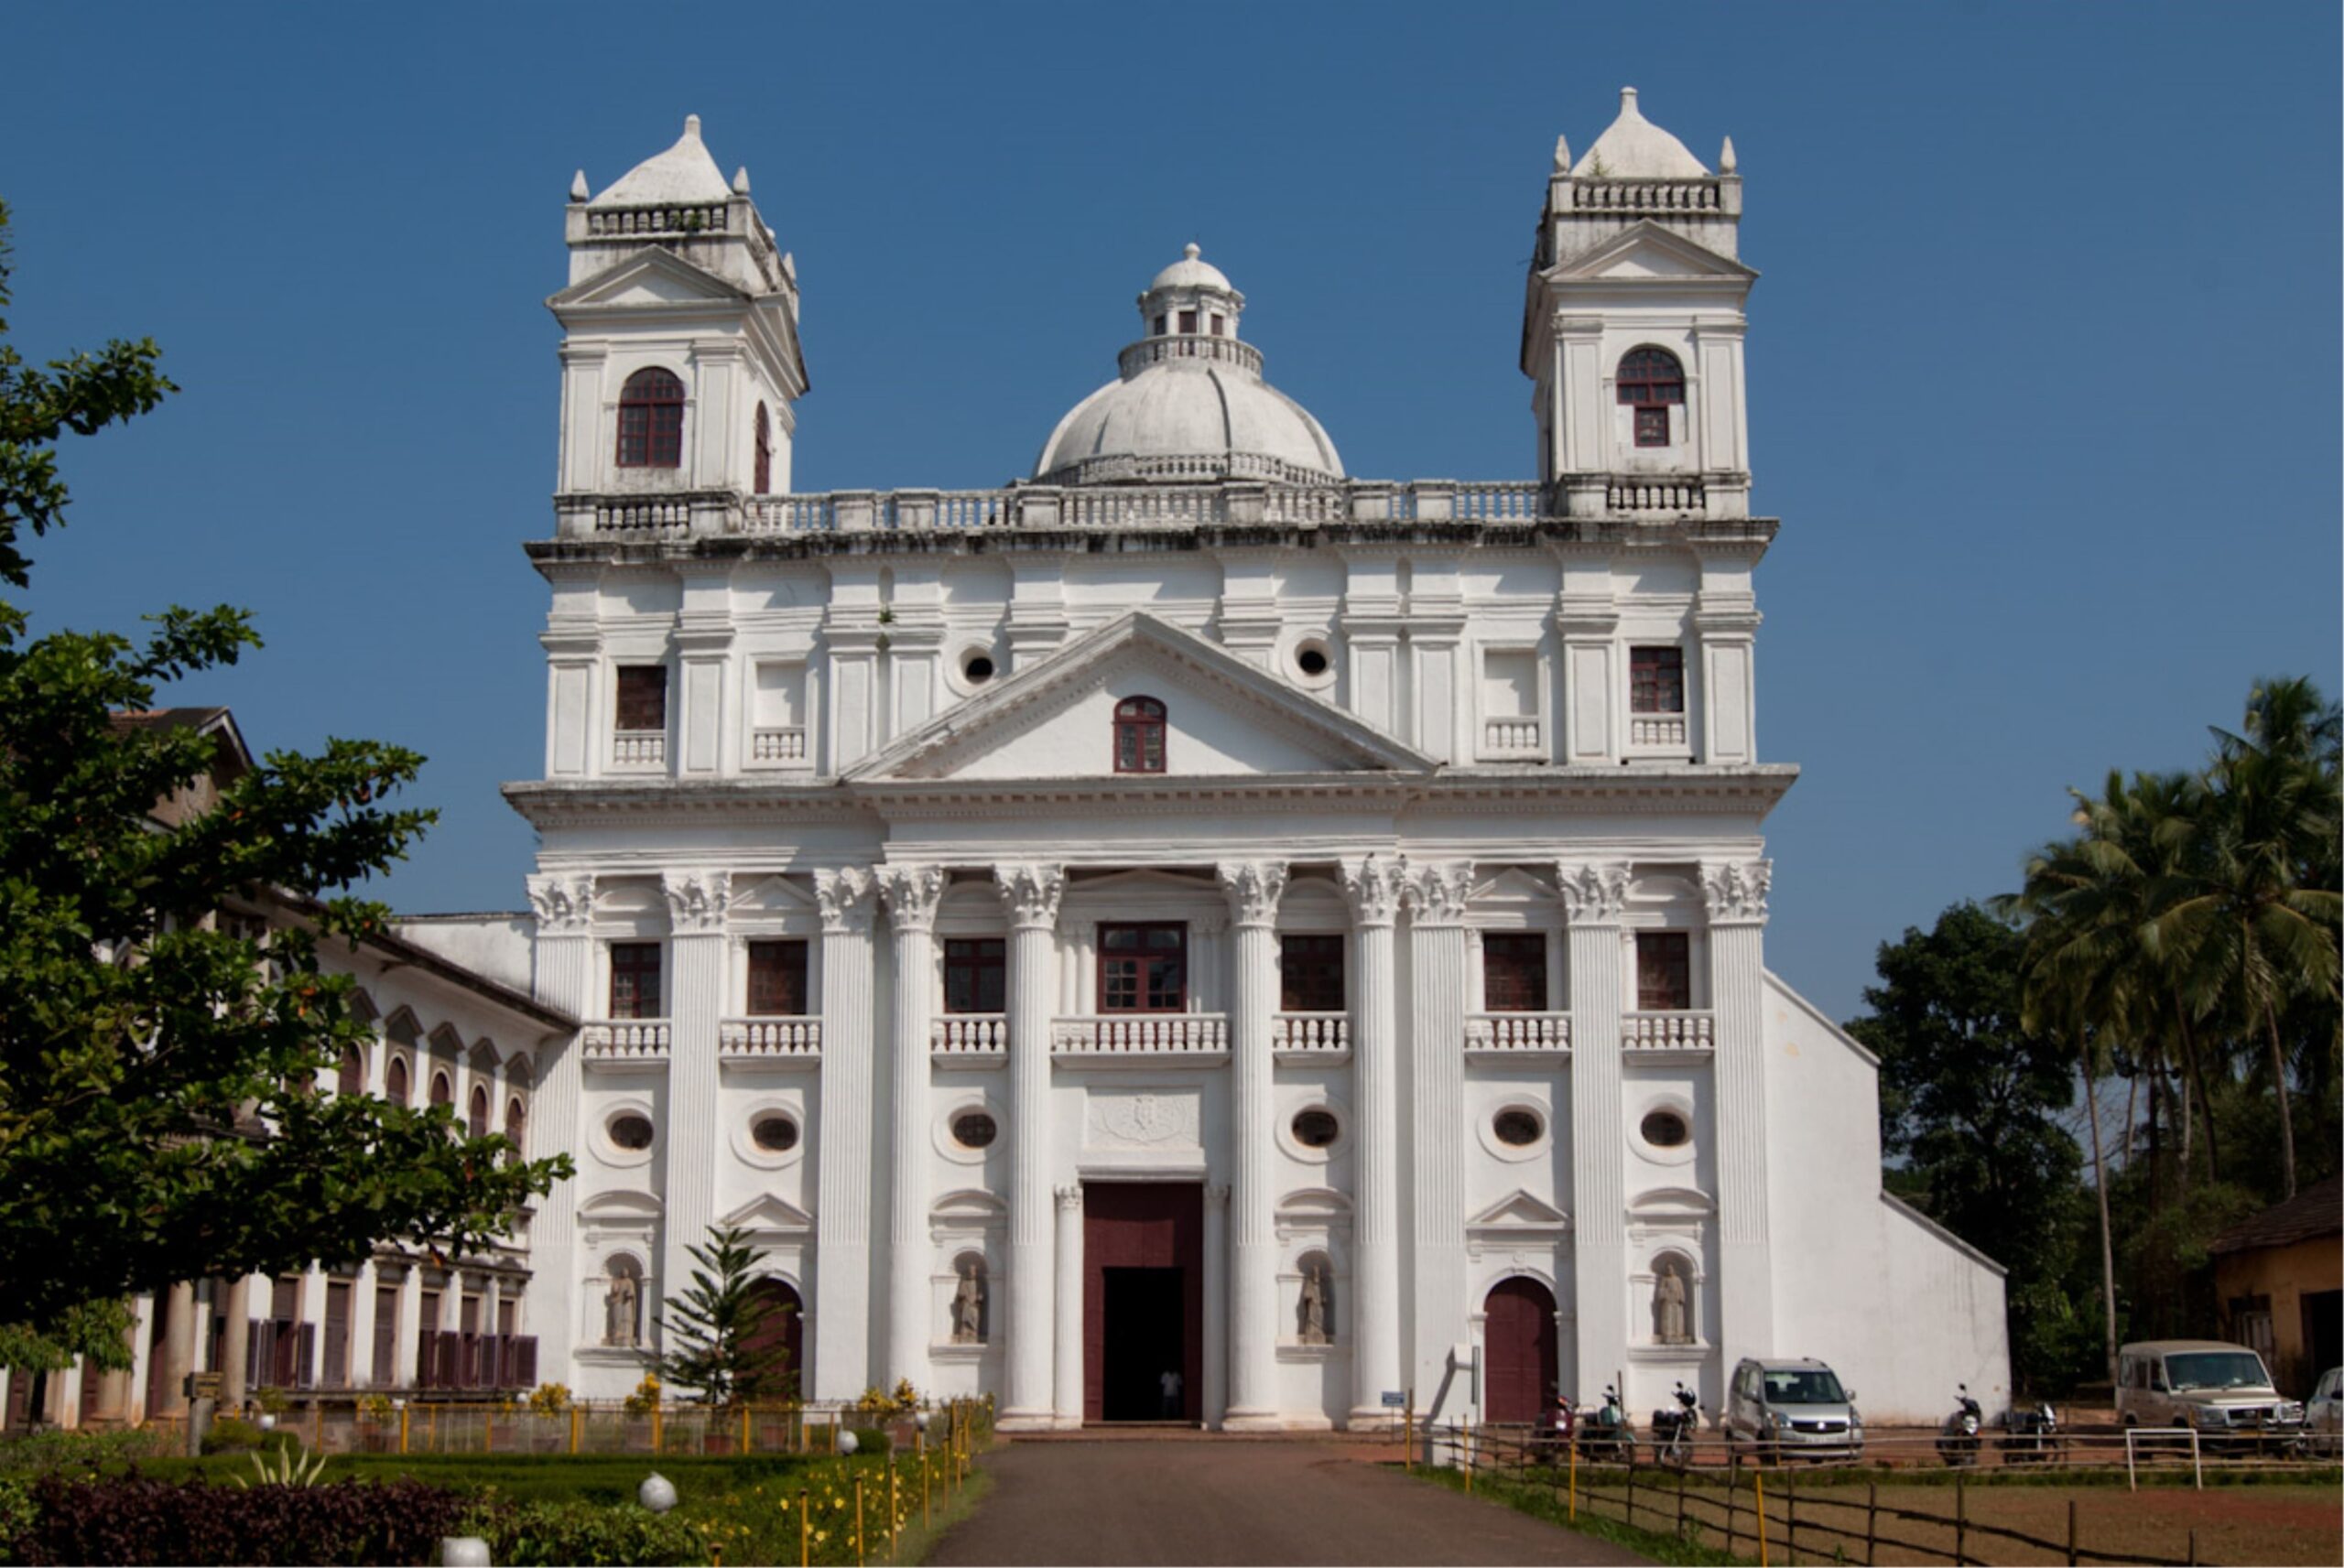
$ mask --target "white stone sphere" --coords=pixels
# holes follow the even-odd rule
[[[655,1472],[640,1484],[637,1496],[640,1505],[652,1512],[664,1514],[674,1507],[678,1500],[678,1493],[673,1484],[662,1476]]]
[[[488,1568],[492,1562],[489,1545],[483,1538],[470,1536],[455,1537],[441,1538],[440,1562],[443,1568]]]
[[[852,1454],[857,1452],[859,1447],[859,1440],[853,1431],[841,1431],[838,1440],[838,1452],[846,1454]]]

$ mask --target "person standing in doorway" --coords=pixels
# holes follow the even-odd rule
[[[1182,1414],[1183,1376],[1177,1368],[1167,1368],[1158,1379],[1162,1393],[1161,1415],[1164,1420],[1179,1420]]]

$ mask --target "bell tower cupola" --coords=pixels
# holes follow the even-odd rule
[[[729,512],[789,488],[795,402],[808,386],[798,335],[799,293],[796,268],[756,209],[745,167],[727,179],[702,140],[700,117],[691,115],[678,141],[594,194],[582,169],[573,179],[565,215],[570,285],[548,302],[562,327],[563,395],[557,504],[565,533],[614,528],[649,534],[716,531]]]
[[[1634,87],[1623,88],[1616,119],[1575,163],[1566,138],[1557,138],[1527,283],[1522,368],[1535,382],[1541,479],[1552,488],[1558,511],[1572,517],[1748,516],[1750,488],[1743,362],[1747,297],[1756,274],[1737,256],[1742,185],[1731,140],[1724,140],[1715,173],[1671,133],[1644,117]]]

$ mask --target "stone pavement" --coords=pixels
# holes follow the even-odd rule
[[[1355,1446],[1314,1441],[1058,1441],[1012,1443],[980,1462],[994,1477],[993,1491],[973,1515],[944,1536],[928,1561],[937,1564],[1634,1564],[1648,1561],[1626,1550],[1416,1479],[1371,1461]]]

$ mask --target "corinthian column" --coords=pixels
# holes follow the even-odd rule
[[[1275,1230],[1275,1193],[1270,1165],[1275,1144],[1272,1030],[1277,995],[1275,921],[1288,871],[1282,861],[1222,862],[1217,870],[1235,929],[1235,960],[1230,1022],[1234,1165],[1232,1186],[1232,1286],[1230,1406],[1223,1425],[1231,1431],[1275,1429],[1281,1424],[1275,1391],[1277,1250]]]
[[[1763,1354],[1773,1346],[1763,1032],[1764,1020],[1763,942],[1771,880],[1770,860],[1704,864],[1700,875],[1709,914],[1712,1006],[1715,1011],[1712,1098],[1719,1214],[1719,1328],[1709,1336],[1721,1346],[1721,1365],[1731,1366],[1740,1356]]]
[[[1006,1430],[1042,1430],[1054,1425],[1054,1219],[1049,1112],[1051,1019],[1057,995],[1057,914],[1064,885],[1063,871],[1055,865],[1000,864],[994,871],[1010,929],[1007,1015],[1011,1109],[1009,1133],[1012,1161],[1008,1249],[1006,1400],[1000,1424]]]
[[[1579,1365],[1582,1379],[1601,1379],[1625,1362],[1627,1338],[1624,1171],[1626,1154],[1621,1052],[1623,958],[1621,917],[1632,874],[1630,865],[1557,865],[1557,877],[1568,924],[1571,1023],[1572,1219]]]
[[[532,990],[537,1000],[581,1020],[603,1012],[591,995],[596,882],[591,874],[534,874],[527,879],[527,893],[536,922]],[[534,1277],[555,1283],[555,1301],[532,1322],[539,1345],[539,1374],[545,1380],[579,1384],[570,1359],[577,1333],[577,1313],[565,1286],[591,1272],[576,1256],[576,1181],[558,1182],[539,1204],[528,1232],[530,1265]],[[531,1128],[537,1146],[549,1151],[582,1148],[581,1049],[575,1033],[538,1053]],[[408,1269],[395,1343],[400,1366],[413,1357],[417,1327],[410,1294],[417,1271]],[[236,1344],[242,1345],[242,1327],[231,1327]]]
[[[877,874],[893,927],[891,1057],[893,1075],[891,1206],[889,1232],[887,1333],[883,1387],[901,1379],[927,1388],[931,1332],[928,1278],[927,1123],[930,1071],[928,1034],[933,972],[933,925],[949,876],[942,867],[881,867]]]
[[[1409,945],[1412,974],[1408,1090],[1412,1105],[1414,1341],[1410,1361],[1415,1387],[1421,1392],[1452,1389],[1424,1411],[1428,1420],[1458,1421],[1467,1417],[1465,1380],[1446,1378],[1449,1349],[1470,1339],[1465,1273],[1463,1152],[1468,1136],[1463,1109],[1463,1043],[1467,994],[1465,916],[1474,881],[1470,861],[1405,863],[1401,874],[1403,894],[1411,916]]]
[[[1353,916],[1357,977],[1352,1000],[1353,1083],[1358,1106],[1355,1268],[1352,1298],[1354,1391],[1350,1426],[1386,1425],[1394,1416],[1380,1401],[1383,1390],[1404,1389],[1400,1356],[1400,1271],[1397,1213],[1399,1146],[1396,1106],[1394,925],[1402,888],[1397,864],[1372,855],[1340,867],[1341,882]]]
[[[1057,1425],[1076,1430],[1083,1424],[1085,1401],[1082,1321],[1085,1263],[1084,1240],[1083,1187],[1078,1183],[1057,1186],[1056,1283],[1055,1301],[1057,1325],[1054,1379]]]
[[[730,883],[726,871],[665,872],[661,881],[670,915],[668,1014],[671,1029],[667,1126],[659,1145],[665,1163],[665,1256],[659,1286],[662,1302],[675,1302],[691,1277],[692,1263],[686,1248],[704,1245],[713,1218],[717,1152],[726,1146],[722,1132],[718,1027],[722,1010]]]
[[[816,1400],[853,1400],[869,1383],[870,1195],[871,1177],[874,979],[872,932],[875,883],[869,870],[846,868],[816,873],[816,894],[822,922],[821,979],[823,1038],[820,1065],[814,1336],[809,1353]]]

